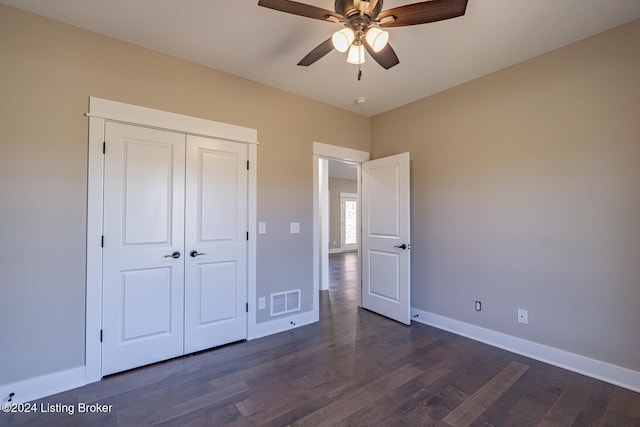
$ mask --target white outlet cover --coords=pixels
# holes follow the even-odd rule
[[[266,234],[266,223],[264,222],[259,222],[258,225],[258,233],[261,234]]]
[[[259,297],[258,300],[258,308],[261,309],[265,309],[266,307],[266,301],[265,297]]]
[[[518,322],[524,324],[528,324],[528,311],[524,309],[518,309],[517,314],[518,312]]]
[[[300,223],[298,222],[294,222],[290,223],[290,233],[293,234],[299,234],[300,232]]]

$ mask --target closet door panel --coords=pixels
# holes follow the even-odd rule
[[[246,295],[247,291],[246,272],[247,242],[247,147],[241,144],[204,137],[187,136],[186,210],[185,247],[188,252],[185,261],[185,352],[193,352],[246,338]]]
[[[178,133],[108,122],[105,131],[104,220],[103,277],[103,314],[102,373],[105,375],[177,356],[183,353],[184,225],[184,168],[185,136]]]

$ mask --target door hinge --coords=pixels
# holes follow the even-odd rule
[[[247,230],[246,235],[246,239],[248,242],[249,238],[249,233]]]
[[[101,328],[100,333],[100,342],[103,342],[103,331]]]
[[[101,238],[101,246],[103,249],[104,245],[104,235],[102,235]]]
[[[248,314],[249,308],[248,302],[247,301],[246,306],[246,311]]]
[[[246,162],[246,167],[248,171],[250,168],[250,162],[248,159]]]
[[[103,141],[103,154],[107,153],[106,152],[106,141]]]

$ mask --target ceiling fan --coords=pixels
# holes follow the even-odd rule
[[[259,0],[258,5],[275,10],[334,23],[342,23],[344,27],[334,33],[332,37],[324,41],[305,56],[297,65],[308,66],[316,62],[334,49],[342,53],[349,51],[347,62],[360,65],[365,62],[365,50],[383,68],[388,69],[398,64],[399,60],[393,48],[388,44],[389,34],[381,28],[416,25],[443,20],[465,15],[467,0],[431,0],[406,5],[382,11],[383,0],[335,0],[334,6],[335,12],[318,7],[289,0]],[[362,77],[360,71],[358,78]]]

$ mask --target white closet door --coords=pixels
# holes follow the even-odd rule
[[[185,240],[185,353],[193,352],[246,338],[247,266],[247,147],[242,144],[202,137],[187,136],[187,154]]]
[[[183,354],[184,218],[185,135],[176,133],[108,122],[105,129],[106,141],[104,191],[103,307],[102,375],[106,375]]]

